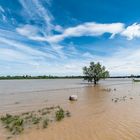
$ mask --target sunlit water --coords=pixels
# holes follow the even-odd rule
[[[63,120],[63,121],[49,125],[48,129],[42,130],[30,130],[30,132],[26,132],[14,139],[25,140],[84,140],[140,140],[140,83],[133,83],[131,79],[110,79],[101,81],[98,86],[95,87],[87,84],[80,79],[64,79],[60,80],[11,80],[0,81],[0,114],[23,112],[29,110],[36,110],[41,107],[55,105],[59,105],[71,112],[72,116]],[[69,102],[68,97],[73,94],[78,95],[78,102]],[[4,139],[4,134],[1,130],[0,140]],[[116,103],[115,98],[120,98]],[[123,97],[126,96],[124,101]]]

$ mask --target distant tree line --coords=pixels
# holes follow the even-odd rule
[[[12,79],[10,80],[15,79],[73,79],[84,78],[84,76],[54,76],[48,75],[50,76],[45,75],[39,76],[32,76],[28,75],[18,76],[13,76],[7,75],[9,76],[0,76],[0,80],[8,80]]]
[[[54,76],[50,75],[46,76],[48,75],[36,76],[27,75],[19,76],[12,76],[8,75],[6,76],[0,76],[0,80],[4,80],[17,79],[84,79],[82,78],[87,79],[88,77],[86,75],[82,76]],[[129,76],[110,76],[107,78],[140,78],[140,75],[131,75]],[[101,78],[103,78],[102,76]]]
[[[140,78],[140,75],[136,75],[130,76],[132,75],[128,76],[111,76],[108,78]]]
[[[84,76],[45,76],[47,75],[40,76],[36,76],[25,75],[21,76],[0,76],[0,80],[5,80],[20,79],[83,79],[84,77],[84,79],[88,77]],[[140,75],[135,76],[131,77],[133,76],[111,76],[107,78],[140,78]]]

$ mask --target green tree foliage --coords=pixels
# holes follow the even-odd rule
[[[98,63],[90,62],[90,63],[89,67],[86,67],[86,65],[83,69],[83,74],[85,75],[84,80],[87,80],[89,82],[93,82],[94,80],[94,84],[98,84],[97,83],[100,79],[104,79],[108,77],[109,77],[109,73],[106,69],[104,65],[103,67],[98,61]]]

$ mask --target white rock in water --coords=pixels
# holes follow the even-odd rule
[[[77,101],[78,97],[77,95],[71,95],[69,98],[69,100],[73,101]]]

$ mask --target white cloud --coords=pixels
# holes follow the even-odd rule
[[[29,18],[29,20],[33,19],[31,20],[38,21],[42,21],[42,25],[45,24],[46,32],[47,33],[49,34],[53,26],[52,22],[53,18],[53,17],[49,11],[47,7],[46,9],[42,4],[41,1],[37,0],[19,0],[22,6],[24,11],[23,12],[23,13],[28,21]],[[50,2],[51,1],[47,1],[48,5]]]
[[[92,53],[87,52],[83,53],[83,56],[80,52],[78,53],[77,54],[77,58],[68,58],[70,59],[61,58],[58,60],[51,62],[53,61],[36,61],[36,57],[37,58],[43,55],[34,52],[34,56],[30,55],[33,53],[29,54],[25,53],[18,50],[7,49],[3,48],[0,49],[0,58],[1,62],[4,61],[11,61],[15,62],[14,65],[11,66],[15,73],[19,72],[21,74],[25,73],[28,74],[42,74],[67,75],[77,75],[82,74],[82,67],[89,64],[90,61],[101,62],[110,71],[111,75],[124,75],[139,74],[140,67],[140,63],[139,59],[140,49],[139,50],[138,46],[136,50],[130,47],[129,49],[127,48],[119,49],[115,52],[114,52],[109,56],[104,56],[92,55]],[[4,70],[4,67],[1,69]],[[17,63],[16,62],[19,62],[19,64]],[[87,56],[90,55],[90,57]],[[23,46],[18,46],[21,47]]]
[[[57,26],[53,26],[53,29],[51,30],[55,30],[63,33],[59,34],[60,35],[47,35],[43,37],[37,36],[38,35],[31,36],[33,35],[29,33],[29,34],[24,33],[24,35],[31,39],[39,41],[46,41],[50,43],[57,43],[65,39],[66,38],[72,37],[89,36],[100,36],[104,34],[105,33],[110,33],[112,38],[117,34],[118,34],[124,30],[124,24],[122,23],[117,23],[103,24],[92,22],[88,23],[86,23],[73,27],[71,27],[64,29],[60,26],[58,24]],[[27,28],[21,27],[17,28],[17,30],[19,33],[23,35],[22,31],[23,32],[27,32],[25,31],[23,31]],[[31,31],[32,33],[32,28]],[[26,31],[28,32],[30,31]]]
[[[36,36],[38,32],[38,28],[34,26],[27,24],[21,27],[16,28],[16,31],[20,34],[24,36],[26,36],[30,38],[33,36]]]
[[[7,19],[5,15],[2,15],[2,19],[5,23],[7,20]]]
[[[83,55],[83,57],[89,58],[93,58],[93,55],[91,53],[87,52],[86,51]]]
[[[0,48],[0,60],[3,61],[11,61],[9,62],[14,61],[15,62],[16,61],[20,61],[20,63],[24,61],[25,64],[26,60],[30,61],[29,60],[30,56],[26,55],[26,54],[16,50],[4,48]]]
[[[67,73],[71,72],[72,73],[78,74],[82,74],[82,67],[86,66],[87,64],[88,66],[91,61],[98,62],[99,62],[103,65],[106,66],[107,70],[109,70],[110,74],[113,75],[129,75],[134,74],[138,75],[140,71],[140,63],[139,59],[140,49],[133,50],[135,49],[132,48],[128,49],[124,48],[125,49],[118,49],[117,52],[112,53],[110,56],[104,56],[92,55],[90,52],[90,57],[87,56],[88,52],[87,52],[82,55],[78,54],[81,56],[80,59],[69,60],[68,63],[63,66],[65,69],[64,71]]]
[[[58,32],[63,32],[64,30],[62,26],[58,25],[57,25],[55,26],[54,26],[53,30],[57,31]]]
[[[9,46],[13,47],[13,49],[17,49],[27,54],[32,56],[36,56],[42,58],[46,57],[47,58],[56,58],[53,54],[46,52],[44,52],[34,49],[28,45],[28,46],[17,41],[8,39],[1,37],[0,38],[0,42]]]
[[[29,53],[27,54],[32,53],[31,55],[37,54],[38,52],[38,57],[40,52],[40,56],[48,57],[56,59],[56,57],[64,57],[64,55],[65,55],[61,49],[63,48],[63,46],[58,44],[53,44],[53,43],[49,45],[47,45],[44,43],[42,43],[42,45],[37,47],[36,49],[32,46],[25,43],[22,41],[25,40],[26,42],[26,38],[22,37],[24,36],[27,37],[27,41],[29,39],[35,40],[37,37],[37,39],[40,38],[37,34],[39,31],[39,30],[36,26],[28,25],[27,23],[27,25],[19,27],[20,28],[16,28],[16,30],[17,32],[12,31],[8,30],[0,29],[0,42],[3,43],[7,44],[7,46],[12,46],[21,50],[22,51]],[[40,51],[39,49],[43,44],[43,47],[44,45],[43,50],[47,50],[45,51]],[[23,36],[20,36],[21,35]],[[34,51],[36,52],[33,52]]]
[[[4,22],[8,21],[7,20],[6,16],[5,15],[5,11],[3,7],[1,5],[0,8],[0,20],[2,20]]]
[[[16,31],[20,34],[24,36],[30,37],[31,36],[35,36],[38,32],[38,28],[34,26],[27,24],[21,27],[16,28]]]
[[[123,31],[124,29],[124,24],[122,23],[115,23],[105,24],[101,24],[93,22],[88,22],[90,23],[85,23],[74,27],[70,27],[64,30],[62,34],[58,35],[49,36],[46,40],[50,42],[57,42],[61,41],[66,38],[71,37],[90,36],[100,36],[104,34],[105,33],[110,33],[112,37],[117,34]]]
[[[19,27],[16,29],[18,33],[27,37],[30,39],[38,41],[46,41],[50,43],[58,43],[66,38],[74,37],[89,36],[100,36],[104,34],[104,33],[108,33],[110,34],[110,38],[114,38],[114,36],[118,34],[119,35],[127,37],[128,40],[130,40],[136,37],[140,37],[140,24],[135,23],[127,27],[126,28],[124,23],[103,23],[89,22],[78,25],[74,27],[69,27],[65,29],[59,25],[54,25],[53,22],[54,18],[53,16],[48,9],[47,5],[46,7],[43,6],[42,1],[36,0],[19,0],[22,6],[24,11],[23,13],[27,13],[24,15],[29,17],[27,17],[27,20],[42,21],[42,25],[43,27],[44,22],[45,24],[42,30],[42,27],[41,27],[39,28],[34,25],[27,25],[20,27]],[[51,0],[45,0],[46,4],[51,5]],[[59,32],[61,33],[56,35],[51,32],[54,30]],[[36,33],[38,33],[38,31],[42,33],[43,35],[44,36],[40,36]],[[1,11],[5,11],[4,10],[1,6],[0,9]]]
[[[44,7],[39,0],[33,0],[33,2],[35,5],[35,7],[37,11],[39,16],[43,18],[44,18],[45,21],[49,32],[50,30],[51,32],[52,27],[52,23],[51,23],[53,19],[53,17],[47,8]]]
[[[73,27],[67,28],[68,29],[63,29],[61,34],[57,35],[47,36],[43,37],[37,36],[37,33],[31,30],[30,29],[31,33],[27,34],[25,31],[24,35],[31,39],[41,41],[47,41],[49,42],[51,47],[61,56],[60,61],[63,61],[58,65],[50,70],[50,68],[48,68],[48,72],[53,72],[55,73],[56,68],[57,70],[57,74],[61,74],[62,71],[65,71],[66,74],[82,74],[82,67],[87,64],[91,61],[95,61],[95,62],[99,61],[108,68],[112,75],[122,74],[122,73],[126,75],[133,74],[133,73],[138,74],[140,67],[139,57],[140,51],[139,49],[135,50],[131,49],[129,50],[125,49],[121,50],[118,50],[116,54],[115,52],[110,56],[99,56],[93,55],[89,52],[85,52],[82,56],[78,51],[75,56],[80,56],[81,59],[74,58],[76,59],[74,60],[70,59],[67,59],[67,51],[63,52],[62,50],[63,46],[59,45],[59,41],[61,41],[69,37],[91,36],[99,36],[104,34],[105,33],[110,33],[112,38],[117,34],[122,35],[120,36],[125,36],[129,39],[133,39],[135,37],[139,37],[139,32],[137,32],[139,29],[140,24],[134,24],[125,28],[125,25],[122,23],[102,24],[96,23],[91,22],[93,23],[87,23]],[[68,56],[73,53],[69,52]],[[67,63],[63,63],[65,59]],[[42,69],[42,71],[46,71],[43,68]],[[24,29],[23,27],[23,33],[25,28]],[[137,62],[137,67],[136,65]]]
[[[138,39],[140,36],[140,24],[135,23],[127,27],[126,28],[124,23],[112,23],[104,24],[92,22],[88,22],[88,23],[81,24],[74,27],[69,27],[65,29],[58,25],[54,26],[55,25],[50,26],[53,28],[50,30],[55,30],[61,33],[56,35],[54,34],[48,35],[44,33],[44,36],[38,36],[37,33],[37,27],[33,27],[32,25],[26,25],[22,27],[19,27],[16,29],[20,34],[25,36],[29,38],[30,39],[38,41],[47,41],[47,42],[55,44],[61,42],[59,41],[63,41],[66,38],[74,37],[89,36],[100,36],[106,33],[109,33],[111,39],[114,38],[115,35],[120,35],[126,37],[127,37],[128,40],[132,40],[132,39],[137,37]]]
[[[140,24],[135,23],[131,25],[126,28],[121,34],[123,36],[127,37],[128,40],[131,40],[136,37],[140,37]]]
[[[133,47],[129,48],[130,49],[126,48],[118,49],[117,51],[112,53],[111,56],[93,56],[93,60],[97,61],[95,62],[99,61],[104,65],[106,66],[109,71],[110,71],[111,75],[124,75],[139,74],[140,68],[140,64],[139,57],[140,51],[139,47],[134,46],[137,48],[134,51]]]

